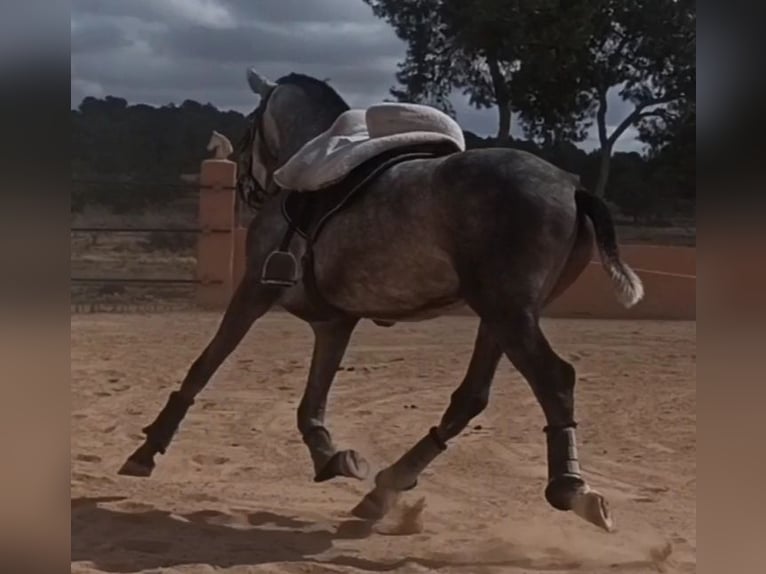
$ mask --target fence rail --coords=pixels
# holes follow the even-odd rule
[[[90,187],[113,188],[119,196],[127,189],[135,188],[180,190],[166,195],[186,200],[188,195],[196,194],[196,221],[176,222],[175,226],[161,227],[162,223],[146,221],[147,226],[141,226],[138,220],[136,227],[116,220],[112,226],[107,220],[98,225],[76,221],[70,228],[71,235],[124,234],[152,234],[196,236],[196,277],[182,276],[189,271],[179,269],[179,277],[147,277],[121,276],[118,269],[112,268],[109,275],[103,276],[85,269],[75,271],[77,275],[70,277],[70,286],[77,285],[78,291],[85,291],[95,286],[110,290],[106,285],[133,286],[141,297],[147,291],[140,286],[176,286],[194,286],[194,302],[204,307],[221,307],[229,300],[231,289],[235,243],[234,239],[238,226],[239,217],[236,193],[236,163],[227,160],[209,159],[202,162],[199,175],[193,182],[148,181],[83,178],[74,178],[72,182],[82,190]],[[166,269],[165,273],[174,273]]]
[[[105,283],[136,284],[165,284],[216,285],[223,284],[225,281],[214,279],[171,278],[137,278],[115,277],[71,277],[70,281],[76,283],[92,284],[96,283],[100,284]]]
[[[120,187],[149,186],[194,190],[197,194],[196,220],[189,219],[185,224],[176,219],[171,220],[179,227],[156,227],[162,223],[147,220],[142,223],[153,227],[130,227],[117,220],[115,226],[108,226],[109,221],[102,221],[102,225],[77,225],[71,228],[72,234],[129,234],[152,233],[194,235],[194,241],[184,242],[184,249],[188,251],[196,244],[195,271],[185,267],[178,269],[179,277],[118,277],[119,273],[128,273],[112,266],[107,277],[94,277],[90,268],[75,269],[77,275],[69,279],[79,292],[98,290],[98,297],[114,298],[118,301],[76,302],[74,309],[91,311],[102,310],[127,310],[149,306],[165,309],[166,301],[183,298],[184,304],[194,308],[221,309],[227,304],[246,267],[246,226],[243,218],[254,216],[235,198],[236,164],[225,160],[205,160],[201,167],[199,181],[192,184],[168,184],[145,182],[90,181],[96,185]],[[580,278],[548,309],[546,316],[609,318],[695,319],[696,315],[696,251],[694,247],[678,247],[635,245],[622,245],[621,250],[625,258],[641,276],[646,286],[647,296],[635,309],[627,310],[619,306],[613,295],[613,285],[598,263],[587,267]],[[166,258],[162,259],[156,273],[173,273]],[[162,303],[152,299],[151,290],[163,292]],[[128,300],[127,290],[136,291],[135,300]],[[98,260],[90,260],[89,267]],[[177,301],[172,308],[180,308]],[[82,185],[85,180],[74,180]],[[190,299],[188,291],[195,292]]]
[[[192,234],[203,233],[231,233],[231,229],[219,228],[186,227],[184,228],[162,227],[163,228],[153,227],[88,227],[79,226],[70,228],[70,232],[75,233],[152,233],[188,233]]]
[[[112,187],[118,186],[127,187],[146,187],[187,190],[191,193],[196,192],[202,189],[214,189],[231,191],[236,190],[236,186],[195,183],[183,183],[147,181],[129,180],[131,181],[113,180],[104,180],[92,179],[74,178],[70,181],[74,184],[87,185],[100,185]]]

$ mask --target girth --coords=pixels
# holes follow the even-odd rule
[[[454,146],[444,143],[420,144],[390,150],[362,164],[354,169],[340,182],[324,189],[310,192],[293,191],[287,194],[282,205],[282,213],[288,223],[288,229],[279,248],[282,252],[286,252],[294,234],[298,232],[306,241],[305,252],[301,262],[303,284],[309,299],[313,305],[332,314],[348,314],[329,303],[322,295],[318,286],[314,268],[314,247],[323,229],[332,217],[351,205],[363,195],[373,181],[395,165],[411,160],[432,158],[445,156],[455,152]]]

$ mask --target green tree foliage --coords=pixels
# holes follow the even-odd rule
[[[553,74],[520,74],[525,59],[532,53],[539,54],[550,51],[560,59],[584,43],[590,31],[593,7],[593,0],[563,3],[556,0],[363,0],[373,8],[373,13],[390,23],[398,36],[407,43],[406,59],[400,63],[396,77],[401,87],[390,90],[398,100],[427,103],[449,112],[453,110],[449,98],[454,89],[461,90],[477,108],[498,107],[498,126],[496,142],[509,142],[512,113],[520,111],[518,103],[527,103],[523,97],[517,101],[518,94],[527,94],[526,82],[544,83],[536,91],[545,93]],[[572,89],[566,90],[558,86],[555,91],[564,98],[572,98]],[[562,83],[563,79],[557,76],[555,80]]]
[[[108,96],[103,100],[90,97],[84,99],[77,110],[71,110],[73,166],[74,176],[84,178],[104,173],[121,173],[127,178],[147,178],[174,181],[184,172],[194,172],[198,169],[200,161],[210,154],[205,149],[213,129],[221,132],[235,143],[245,131],[245,117],[236,111],[223,112],[208,104],[204,105],[188,100],[177,106],[172,104],[156,107],[141,104],[129,106],[124,99]]]
[[[440,109],[451,115],[455,115],[449,97],[452,90],[452,81],[455,69],[470,63],[465,56],[447,37],[444,23],[437,19],[440,0],[423,0],[399,2],[392,0],[364,0],[370,5],[377,16],[385,18],[393,27],[399,37],[407,41],[407,54],[405,60],[399,63],[396,78],[401,87],[391,88],[391,94],[399,101],[423,103]]]
[[[157,185],[165,183],[179,184],[181,174],[198,172],[200,162],[210,155],[205,149],[213,130],[220,131],[235,144],[245,131],[246,117],[237,112],[219,110],[209,104],[205,105],[188,100],[177,106],[172,104],[156,107],[142,104],[130,105],[122,98],[108,96],[103,99],[86,97],[77,109],[70,112],[72,127],[72,169],[74,184],[72,199],[73,209],[79,210],[86,204],[100,203],[122,211],[141,208],[148,203],[168,202],[176,198],[180,191],[171,186]],[[116,184],[120,182],[151,182],[155,185],[125,187]],[[109,181],[103,185],[96,184],[101,179]]]
[[[223,133],[235,144],[246,129],[247,119],[237,112],[221,111],[212,106],[188,101],[179,106],[127,105],[124,99],[108,96],[104,99],[86,98],[76,111],[71,111],[72,131],[72,169],[75,182],[71,205],[76,212],[87,205],[101,204],[117,212],[131,212],[182,199],[194,200],[194,194],[161,183],[178,184],[181,173],[196,173],[202,160],[209,155],[205,148],[213,129]],[[664,206],[680,210],[689,208],[685,201],[694,200],[694,124],[686,122],[682,131],[674,135],[658,123],[655,131],[646,131],[645,140],[652,145],[652,153],[647,158],[634,153],[615,153],[612,163],[613,176],[606,193],[627,214],[638,220],[655,219]],[[518,139],[504,144],[536,154],[571,172],[581,174],[583,183],[591,188],[598,177],[599,152],[588,153],[569,142],[557,139],[542,146],[533,141]],[[497,146],[496,138],[482,138],[470,132],[464,132],[468,149]],[[160,237],[151,239],[153,243],[164,241]],[[81,184],[80,179],[95,183]]]
[[[694,0],[598,0],[590,6],[595,7],[587,41],[572,53],[554,55],[544,51],[528,51],[519,73],[526,92],[517,94],[518,107],[528,135],[540,137],[570,137],[595,122],[600,144],[600,162],[595,191],[603,196],[606,190],[614,145],[629,127],[637,127],[639,131],[658,133],[664,129],[670,130],[694,109],[696,98],[696,9]],[[633,109],[610,132],[606,122],[608,107],[607,94],[615,88],[622,99],[630,103]],[[548,84],[535,78],[549,73],[551,80]],[[561,91],[569,93],[562,97]]]
[[[674,203],[667,208],[671,210],[686,210],[695,203],[696,195],[696,112],[691,108],[684,111],[676,110],[672,113],[645,123],[640,132],[640,138],[651,146],[647,162],[647,169],[651,174],[650,185],[660,196]]]
[[[685,114],[695,99],[696,63],[696,8],[693,0],[574,0],[565,2],[549,0],[364,0],[376,15],[389,22],[408,48],[396,78],[402,87],[391,90],[396,99],[429,103],[450,111],[449,94],[454,88],[462,89],[476,108],[498,107],[499,122],[496,143],[508,142],[512,112],[517,113],[527,136],[541,142],[546,149],[560,142],[580,142],[595,122],[600,143],[599,165],[594,183],[595,192],[605,195],[615,142],[633,125],[641,129],[651,119],[660,118],[653,131],[672,130],[673,119]],[[610,133],[607,124],[607,94],[613,89],[634,108]]]

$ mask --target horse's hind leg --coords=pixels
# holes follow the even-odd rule
[[[350,450],[337,451],[332,442],[331,436],[324,422],[327,397],[335,376],[346,350],[352,333],[358,321],[354,319],[341,319],[333,321],[311,324],[315,334],[315,343],[308,381],[297,412],[298,428],[309,451],[314,465],[316,482],[322,482],[338,476],[345,476],[364,480],[369,471],[369,465],[356,451]]]
[[[577,235],[568,258],[551,292],[547,297],[545,301],[545,307],[564,293],[580,276],[588,265],[592,258],[594,243],[594,234],[591,222],[583,216],[578,219]]]
[[[517,311],[506,316],[492,312],[492,330],[509,359],[529,383],[543,411],[547,424],[545,430],[547,441],[548,483],[545,492],[546,499],[555,508],[562,511],[571,510],[586,520],[608,531],[614,528],[606,503],[602,496],[589,488],[581,475],[576,448],[574,406],[575,368],[555,353],[540,328],[537,313],[530,311]]]
[[[488,403],[491,384],[503,351],[483,320],[479,327],[473,353],[465,378],[452,395],[449,405],[438,426],[433,428],[395,463],[378,473],[375,486],[352,511],[355,516],[366,519],[379,519],[391,509],[401,492],[412,488],[416,485],[419,475],[446,447],[446,442],[455,437],[466,427],[470,420],[483,411]]]
[[[279,291],[273,288],[260,285],[258,280],[246,277],[237,288],[225,312],[219,327],[212,340],[191,366],[178,391],[172,392],[165,406],[152,423],[143,429],[146,438],[143,444],[130,455],[120,470],[118,474],[145,477],[151,474],[155,466],[154,457],[156,453],[164,454],[187,411],[194,402],[195,397],[201,392],[215,372],[241,341],[255,320],[267,312],[279,296]]]

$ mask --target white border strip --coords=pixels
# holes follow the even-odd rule
[[[676,277],[681,278],[692,279],[696,281],[697,275],[676,273],[656,270],[639,268],[631,267],[635,272],[640,273]],[[600,261],[590,261],[589,264],[601,266],[602,265]]]

